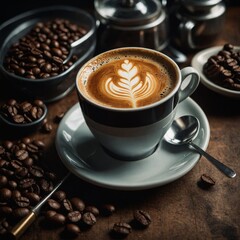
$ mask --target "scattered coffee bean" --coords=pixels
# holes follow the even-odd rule
[[[81,231],[78,225],[72,223],[68,223],[68,225],[67,223],[65,229],[67,233],[74,236],[78,235]]]
[[[103,215],[108,216],[112,215],[115,211],[115,206],[111,204],[105,204],[103,205],[102,206],[101,211]]]
[[[97,207],[93,206],[86,206],[85,211],[87,212],[91,212],[91,213],[95,215],[93,216],[98,216],[99,215],[99,211]]]
[[[59,210],[61,208],[61,204],[56,201],[57,200],[52,199],[48,199],[47,201],[47,205],[48,205],[50,209],[55,210]]]
[[[74,197],[70,199],[72,206],[77,210],[81,212],[84,211],[85,207],[85,204],[83,200],[77,197]]]
[[[199,187],[204,189],[208,189],[214,186],[215,185],[215,181],[208,175],[206,174],[202,174],[199,183],[198,181],[198,185]]]
[[[50,133],[51,132],[53,128],[51,124],[47,122],[43,124],[42,128],[45,133]]]
[[[56,123],[60,123],[60,122],[64,116],[66,114],[63,112],[55,116],[55,119],[54,119]]]
[[[80,212],[76,210],[76,211],[69,212],[67,215],[68,220],[73,223],[79,222],[81,218],[81,213]]]
[[[51,223],[55,225],[64,225],[66,220],[66,217],[62,214],[55,212],[55,214],[52,214],[48,213],[47,218],[47,220]],[[52,211],[51,213],[53,213]]]
[[[93,213],[89,212],[87,212],[83,214],[82,219],[83,223],[87,226],[89,226],[89,227],[94,225],[97,221],[96,218]]]
[[[132,227],[127,223],[123,222],[119,222],[114,224],[112,229],[113,233],[123,236],[127,236],[128,235],[132,232]]]
[[[66,193],[64,191],[60,190],[56,191],[53,195],[53,198],[61,202],[65,199],[66,199]]]
[[[66,199],[65,198],[62,202],[63,207],[65,211],[69,212],[73,211],[73,208],[71,203],[70,200]]]
[[[138,223],[136,224],[140,224],[138,225],[142,227],[147,227],[149,226],[151,222],[151,218],[149,214],[150,213],[145,212],[147,211],[139,210],[135,210],[133,216],[134,216],[134,220]]]

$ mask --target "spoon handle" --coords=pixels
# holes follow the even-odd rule
[[[217,168],[228,177],[230,178],[234,178],[236,176],[236,172],[234,171],[233,170],[222,163],[220,162],[216,159],[203,150],[195,144],[191,142],[189,144],[202,155],[208,160]]]

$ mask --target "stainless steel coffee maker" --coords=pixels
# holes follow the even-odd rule
[[[94,1],[96,17],[100,22],[98,43],[102,51],[118,47],[131,46],[136,46],[147,47],[159,50],[163,49],[166,46],[168,37],[167,18],[165,11],[159,0],[96,0]]]
[[[213,45],[216,40],[223,29],[226,8],[225,3],[221,0],[179,0],[176,4],[172,5],[169,11],[170,19],[170,27],[169,32],[170,32],[172,41],[181,49],[189,50],[206,48]]]
[[[166,9],[167,0],[95,0],[94,2],[96,18],[99,22],[97,48],[100,52],[119,47],[131,47],[129,46],[145,47],[164,52],[177,62],[182,62],[186,61],[186,56],[173,47],[169,45],[169,32],[168,15]]]

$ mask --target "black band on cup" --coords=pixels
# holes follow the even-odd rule
[[[139,127],[147,125],[152,124],[159,121],[164,118],[171,113],[176,106],[178,102],[178,94],[176,94],[165,102],[150,108],[141,109],[133,111],[121,111],[123,110],[118,111],[110,109],[100,107],[87,101],[78,94],[79,100],[83,114],[97,123],[113,127],[126,128],[135,127]]]

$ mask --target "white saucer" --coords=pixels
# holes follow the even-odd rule
[[[191,63],[192,67],[193,67],[198,71],[200,75],[200,79],[201,83],[211,90],[222,95],[234,98],[240,98],[240,91],[232,90],[222,87],[216,84],[207,78],[205,76],[203,73],[203,65],[207,62],[208,58],[212,56],[217,54],[223,47],[221,46],[216,46],[218,47],[213,47],[203,50],[199,52],[195,55],[194,56]],[[239,45],[237,48],[235,45],[234,49],[238,50],[240,49]]]
[[[173,146],[165,142],[161,142],[155,152],[150,156],[144,159],[136,161],[121,161],[113,158],[105,153],[93,136],[87,126],[84,120],[78,102],[66,113],[59,126],[56,137],[56,149],[63,163],[73,174],[86,181],[99,186],[113,189],[132,190],[147,189],[163,185],[171,182],[181,177],[191,170],[195,166],[201,156],[194,151],[189,149],[185,146]],[[194,142],[206,151],[208,145],[210,136],[210,130],[208,121],[204,113],[197,103],[189,98],[179,104],[176,117],[183,115],[190,114],[196,116],[200,122],[200,130],[198,135]]]

